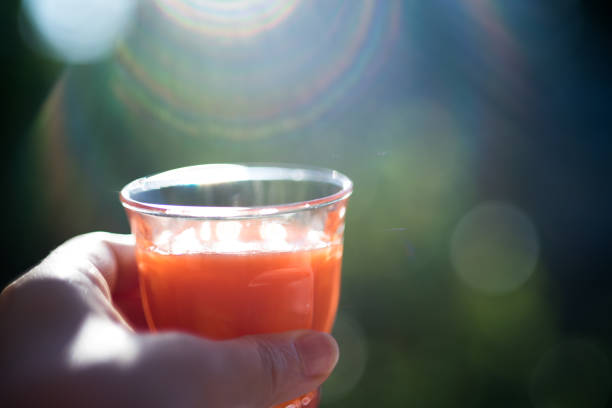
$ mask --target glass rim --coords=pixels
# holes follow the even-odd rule
[[[120,200],[124,208],[140,213],[165,217],[208,219],[235,219],[271,216],[310,210],[330,205],[348,198],[353,192],[353,182],[345,175],[335,170],[317,167],[277,163],[216,163],[182,167],[139,178],[127,184],[120,192]],[[326,183],[338,186],[340,190],[335,193],[315,198],[311,200],[256,206],[210,206],[162,204],[151,202],[138,201],[132,197],[134,193],[173,186],[198,184],[200,185],[225,183],[251,180],[280,180],[300,182],[305,181]]]

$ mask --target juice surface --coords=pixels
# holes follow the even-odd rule
[[[312,329],[330,332],[334,321],[339,297],[342,244],[335,244],[321,247],[282,252],[220,253],[192,253],[178,254],[158,252],[152,249],[138,248],[137,253],[144,310],[148,323],[152,330],[178,329],[213,339],[227,339],[250,334],[269,333],[300,329]]]

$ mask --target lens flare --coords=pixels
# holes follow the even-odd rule
[[[299,0],[233,0],[228,1],[218,0],[154,0],[154,4],[168,19],[185,28],[210,36],[225,38],[241,38],[250,37],[273,28],[284,21],[295,9],[299,5]]]
[[[511,23],[504,15],[504,3],[487,0],[468,0],[462,3],[462,6],[478,28],[484,35],[479,35],[476,43],[473,37],[467,39],[469,46],[474,47],[475,43],[480,47],[479,59],[491,74],[479,77],[478,81],[486,82],[486,88],[498,98],[502,100],[518,112],[522,112],[526,109],[525,100],[532,100],[535,96],[528,81],[528,66],[524,46],[521,39],[517,37],[516,32]],[[469,29],[464,31],[469,34]]]
[[[378,2],[370,0],[351,2],[345,0],[315,1],[299,4],[295,1],[281,2],[248,2],[182,2],[157,0],[156,5],[166,10],[173,4],[182,3],[172,10],[198,9],[196,14],[215,15],[224,25],[219,27],[202,23],[198,27],[206,26],[205,35],[195,35],[181,19],[169,19],[167,13],[162,17],[150,11],[143,13],[143,27],[120,46],[111,75],[111,86],[115,95],[130,109],[133,119],[155,120],[157,128],[164,132],[179,132],[196,136],[219,136],[237,139],[253,139],[292,131],[311,122],[340,104],[349,90],[382,64],[398,31],[401,1]],[[238,23],[249,14],[270,16],[262,26]],[[227,37],[252,35],[248,41],[227,41]],[[280,24],[281,14],[286,23]]]

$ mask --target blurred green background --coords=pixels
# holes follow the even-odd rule
[[[134,178],[181,166],[219,162],[287,162],[339,169],[354,180],[355,192],[347,212],[342,297],[335,331],[343,353],[338,369],[323,389],[323,407],[609,407],[612,382],[612,280],[610,276],[611,184],[611,15],[606,1],[394,0],[179,0],[123,1],[27,0],[2,2],[2,68],[5,88],[3,174],[7,194],[2,204],[5,216],[3,286],[28,269],[69,236],[93,230],[129,232],[117,191]]]

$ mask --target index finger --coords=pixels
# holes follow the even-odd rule
[[[104,232],[93,232],[72,238],[57,248],[42,262],[58,263],[71,268],[53,268],[54,274],[73,273],[84,275],[96,283],[107,287],[109,296],[121,296],[138,288],[138,273],[134,250],[134,239],[132,235],[127,235]],[[103,282],[98,282],[101,277]]]
[[[109,278],[113,280],[111,288],[111,293],[115,296],[119,296],[123,294],[130,293],[138,288],[138,274],[137,263],[135,257],[134,237],[131,235],[116,234],[103,232],[98,234],[100,234],[103,243],[107,245],[112,252],[115,258],[116,268],[112,277]]]
[[[114,282],[111,288],[112,301],[117,309],[121,312],[134,329],[141,331],[146,331],[148,326],[145,317],[142,305],[139,284],[137,265],[135,258],[134,237],[131,235],[124,235],[107,233],[103,233],[102,238],[104,243],[110,248],[115,258],[116,268],[114,276],[110,277]]]
[[[43,263],[52,263],[55,267],[49,268],[42,268],[46,273],[72,281],[83,281],[87,284],[92,284],[100,290],[110,303],[131,323],[132,327],[138,330],[145,330],[147,326],[140,296],[137,265],[135,257],[134,239],[132,235],[126,235],[103,232],[94,232],[73,238],[56,249]]]

